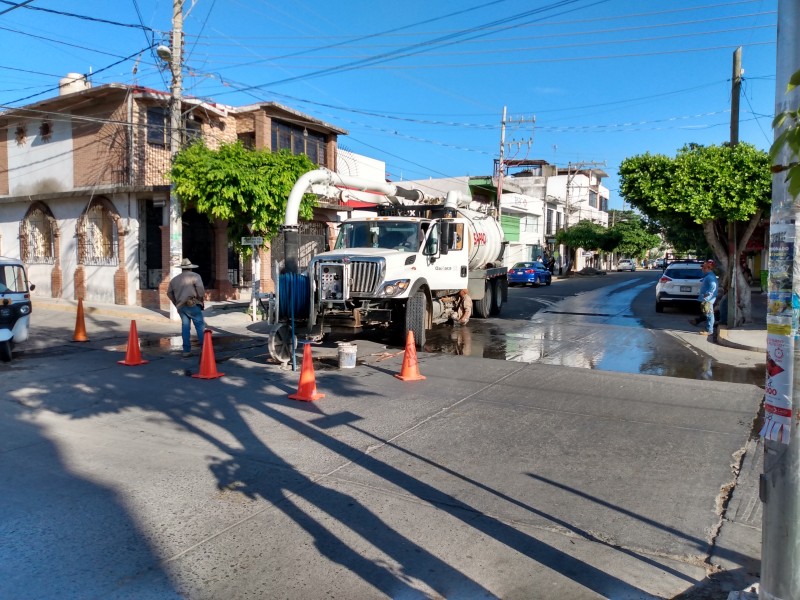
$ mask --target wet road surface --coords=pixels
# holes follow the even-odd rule
[[[561,299],[546,294],[552,290],[523,288],[509,290],[509,313],[518,313],[516,306],[536,303],[541,308],[528,318],[472,319],[467,326],[440,325],[429,332],[425,349],[429,351],[531,363],[535,362],[601,370],[763,385],[763,366],[744,368],[722,364],[664,331],[648,328],[634,315],[633,304],[640,296],[645,303],[652,294],[655,279],[651,276],[609,280],[610,284]]]

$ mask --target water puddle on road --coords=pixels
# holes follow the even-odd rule
[[[465,327],[444,325],[435,326],[427,335],[425,351],[520,362],[549,364],[610,371],[751,384],[762,386],[764,382],[764,366],[742,367],[720,363],[708,355],[690,348],[684,343],[663,331],[645,329],[631,317],[583,314],[579,322],[575,322],[575,315],[541,313],[539,321],[489,321],[473,320]]]

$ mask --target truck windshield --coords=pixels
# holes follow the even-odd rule
[[[344,223],[340,228],[335,247],[336,249],[357,248],[376,248],[395,249],[410,252],[417,252],[423,235],[420,228],[420,224],[416,222],[377,221],[356,222]]]
[[[28,292],[28,284],[24,268],[18,265],[0,265],[0,294],[11,292]]]

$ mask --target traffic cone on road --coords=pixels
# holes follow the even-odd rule
[[[201,356],[199,373],[191,375],[193,378],[208,379],[220,378],[225,374],[217,371],[215,357],[212,342],[212,330],[206,329],[204,333],[204,338]]]
[[[325,394],[317,393],[313,363],[310,344],[305,344],[304,348],[300,379],[297,393],[287,396],[291,399],[303,401],[315,401],[324,398]]]
[[[72,342],[88,342],[89,340],[86,332],[82,299],[78,299],[78,303],[76,321]]]
[[[136,321],[132,319],[131,323],[127,345],[125,360],[118,361],[118,364],[129,366],[136,366],[148,363],[150,361],[143,360],[141,355],[137,330]]]
[[[426,377],[420,374],[416,352],[416,345],[414,339],[413,331],[408,331],[406,345],[403,362],[400,374],[395,374],[396,378],[406,381],[424,380]]]

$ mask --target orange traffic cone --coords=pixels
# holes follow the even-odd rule
[[[215,357],[211,340],[212,334],[211,330],[206,329],[204,333],[204,339],[200,363],[200,372],[192,375],[193,378],[210,379],[218,378],[224,376],[224,373],[217,372]]]
[[[301,374],[297,393],[287,396],[291,399],[303,401],[313,401],[324,398],[325,394],[317,393],[313,363],[310,344],[305,344],[304,348]]]
[[[89,340],[86,332],[82,299],[78,299],[78,304],[75,329],[72,341],[75,342],[88,342]]]
[[[125,360],[118,361],[118,364],[129,366],[136,366],[149,363],[150,362],[142,359],[140,349],[136,321],[132,319],[131,323],[127,345]]]
[[[419,371],[416,349],[413,332],[408,330],[406,345],[402,367],[400,374],[395,374],[396,378],[406,381],[424,380],[426,377],[421,375]]]

